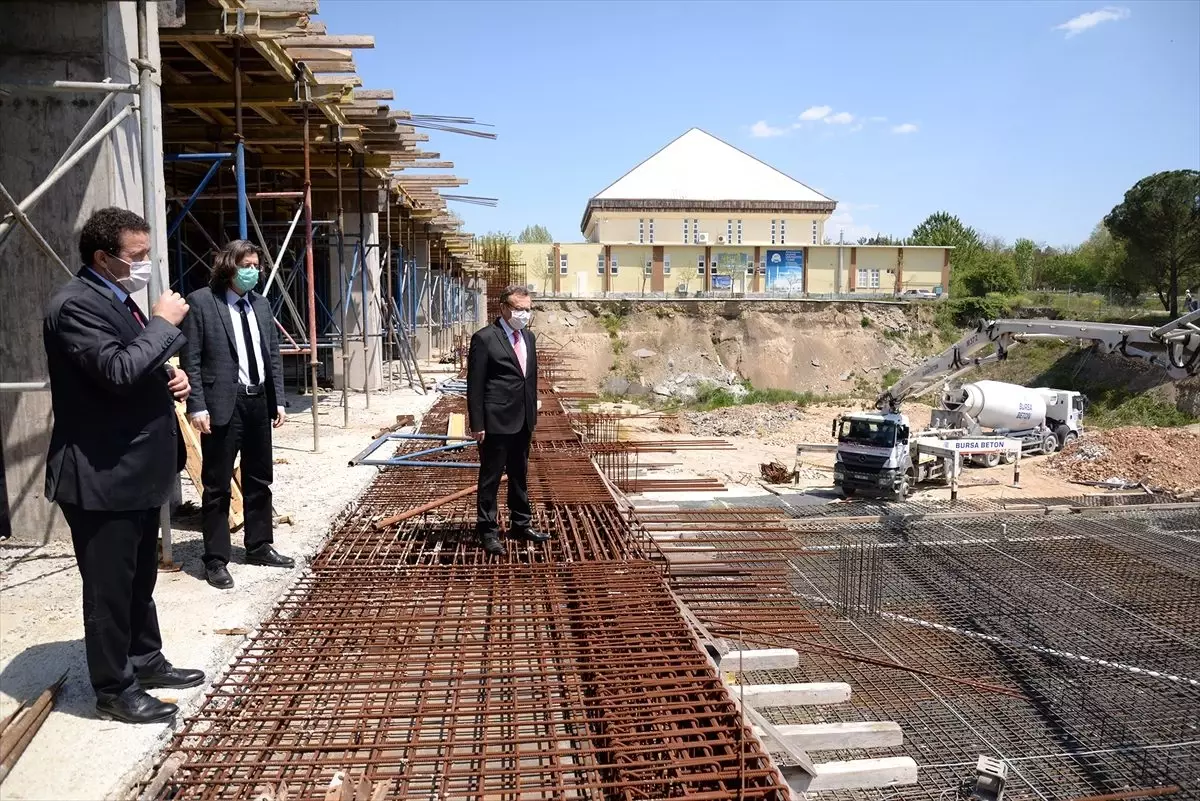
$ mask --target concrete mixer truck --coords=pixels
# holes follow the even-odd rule
[[[1052,453],[1080,436],[1088,399],[1078,392],[1051,388],[1031,388],[987,380],[951,387],[950,380],[989,361],[1003,360],[1013,345],[1039,338],[1090,341],[1098,351],[1143,360],[1163,368],[1171,378],[1180,379],[1200,372],[1200,310],[1157,328],[1083,322],[1004,320],[981,322],[958,342],[902,377],[876,400],[877,411],[845,414],[835,419],[832,434],[837,441],[833,483],[846,498],[858,493],[903,500],[916,483],[944,477],[965,457],[982,466],[993,466],[1027,454]],[[914,432],[899,407],[906,398],[923,394],[941,382],[943,387],[929,427]],[[990,345],[994,350],[983,356],[974,355]]]

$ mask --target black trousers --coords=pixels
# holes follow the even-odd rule
[[[88,668],[92,685],[98,698],[106,700],[118,695],[133,684],[138,673],[152,673],[164,666],[159,625],[152,595],[157,580],[157,551],[159,510],[109,512],[86,510],[72,504],[60,503],[61,508],[71,530],[74,549],[83,584],[84,640]]]
[[[212,426],[211,433],[201,437],[202,455],[202,526],[205,548],[203,559],[206,566],[228,564],[231,556],[231,541],[228,518],[231,499],[231,483],[236,454],[241,451],[241,485],[243,501],[245,547],[248,552],[273,542],[271,485],[273,477],[272,436],[271,419],[275,410],[269,409],[266,394],[251,396],[239,394],[230,420],[226,425]]]
[[[528,530],[531,523],[531,507],[528,496],[527,485],[528,459],[531,441],[531,433],[526,426],[520,433],[509,435],[487,434],[479,446],[480,458],[480,469],[477,490],[477,517],[476,530],[481,536],[498,533],[498,490],[502,473],[507,472],[508,478],[507,498],[511,529],[518,532]]]

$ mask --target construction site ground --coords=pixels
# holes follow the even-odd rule
[[[344,429],[340,391],[320,394],[320,453],[312,453],[311,408],[308,397],[290,397],[289,421],[275,433],[274,504],[277,514],[293,520],[274,527],[277,550],[296,558],[297,568],[284,570],[243,565],[240,533],[233,534],[235,589],[221,592],[204,583],[199,517],[176,521],[174,557],[180,572],[160,572],[155,596],[166,656],[177,666],[204,669],[211,680],[304,568],[329,532],[329,521],[365,488],[377,471],[370,467],[347,468],[347,462],[400,414],[420,416],[433,404],[436,394],[396,387],[391,393],[373,393],[369,411],[363,393],[349,393],[350,427]],[[142,772],[150,758],[168,741],[173,729],[163,726],[133,726],[96,719],[84,658],[80,580],[70,543],[58,541],[41,546],[13,545],[0,548],[0,718],[32,699],[66,670],[68,676],[54,710],[2,786],[4,801],[26,799],[96,799],[110,796]],[[181,709],[180,720],[194,709],[206,687],[178,691],[154,690],[156,697],[175,699]],[[437,364],[422,367],[426,379],[447,377]],[[199,501],[185,474],[183,481],[184,501]]]

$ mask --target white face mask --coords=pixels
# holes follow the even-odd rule
[[[524,329],[529,323],[532,316],[532,312],[528,310],[513,310],[509,322],[513,329],[518,331]]]
[[[117,256],[112,257],[130,266],[130,275],[114,280],[127,292],[131,294],[135,293],[148,285],[153,267],[152,261],[129,262]]]

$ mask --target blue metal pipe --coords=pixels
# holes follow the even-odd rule
[[[179,161],[223,160],[234,156],[234,153],[181,153],[179,154],[168,154],[163,157],[165,162]]]
[[[167,234],[168,239],[175,233],[192,207],[221,166],[222,160],[219,159],[214,161],[201,181],[189,197],[178,216],[170,223]]]
[[[235,165],[239,238],[245,241],[248,237],[247,201],[246,192],[245,159],[244,142],[239,139],[235,149]]]

